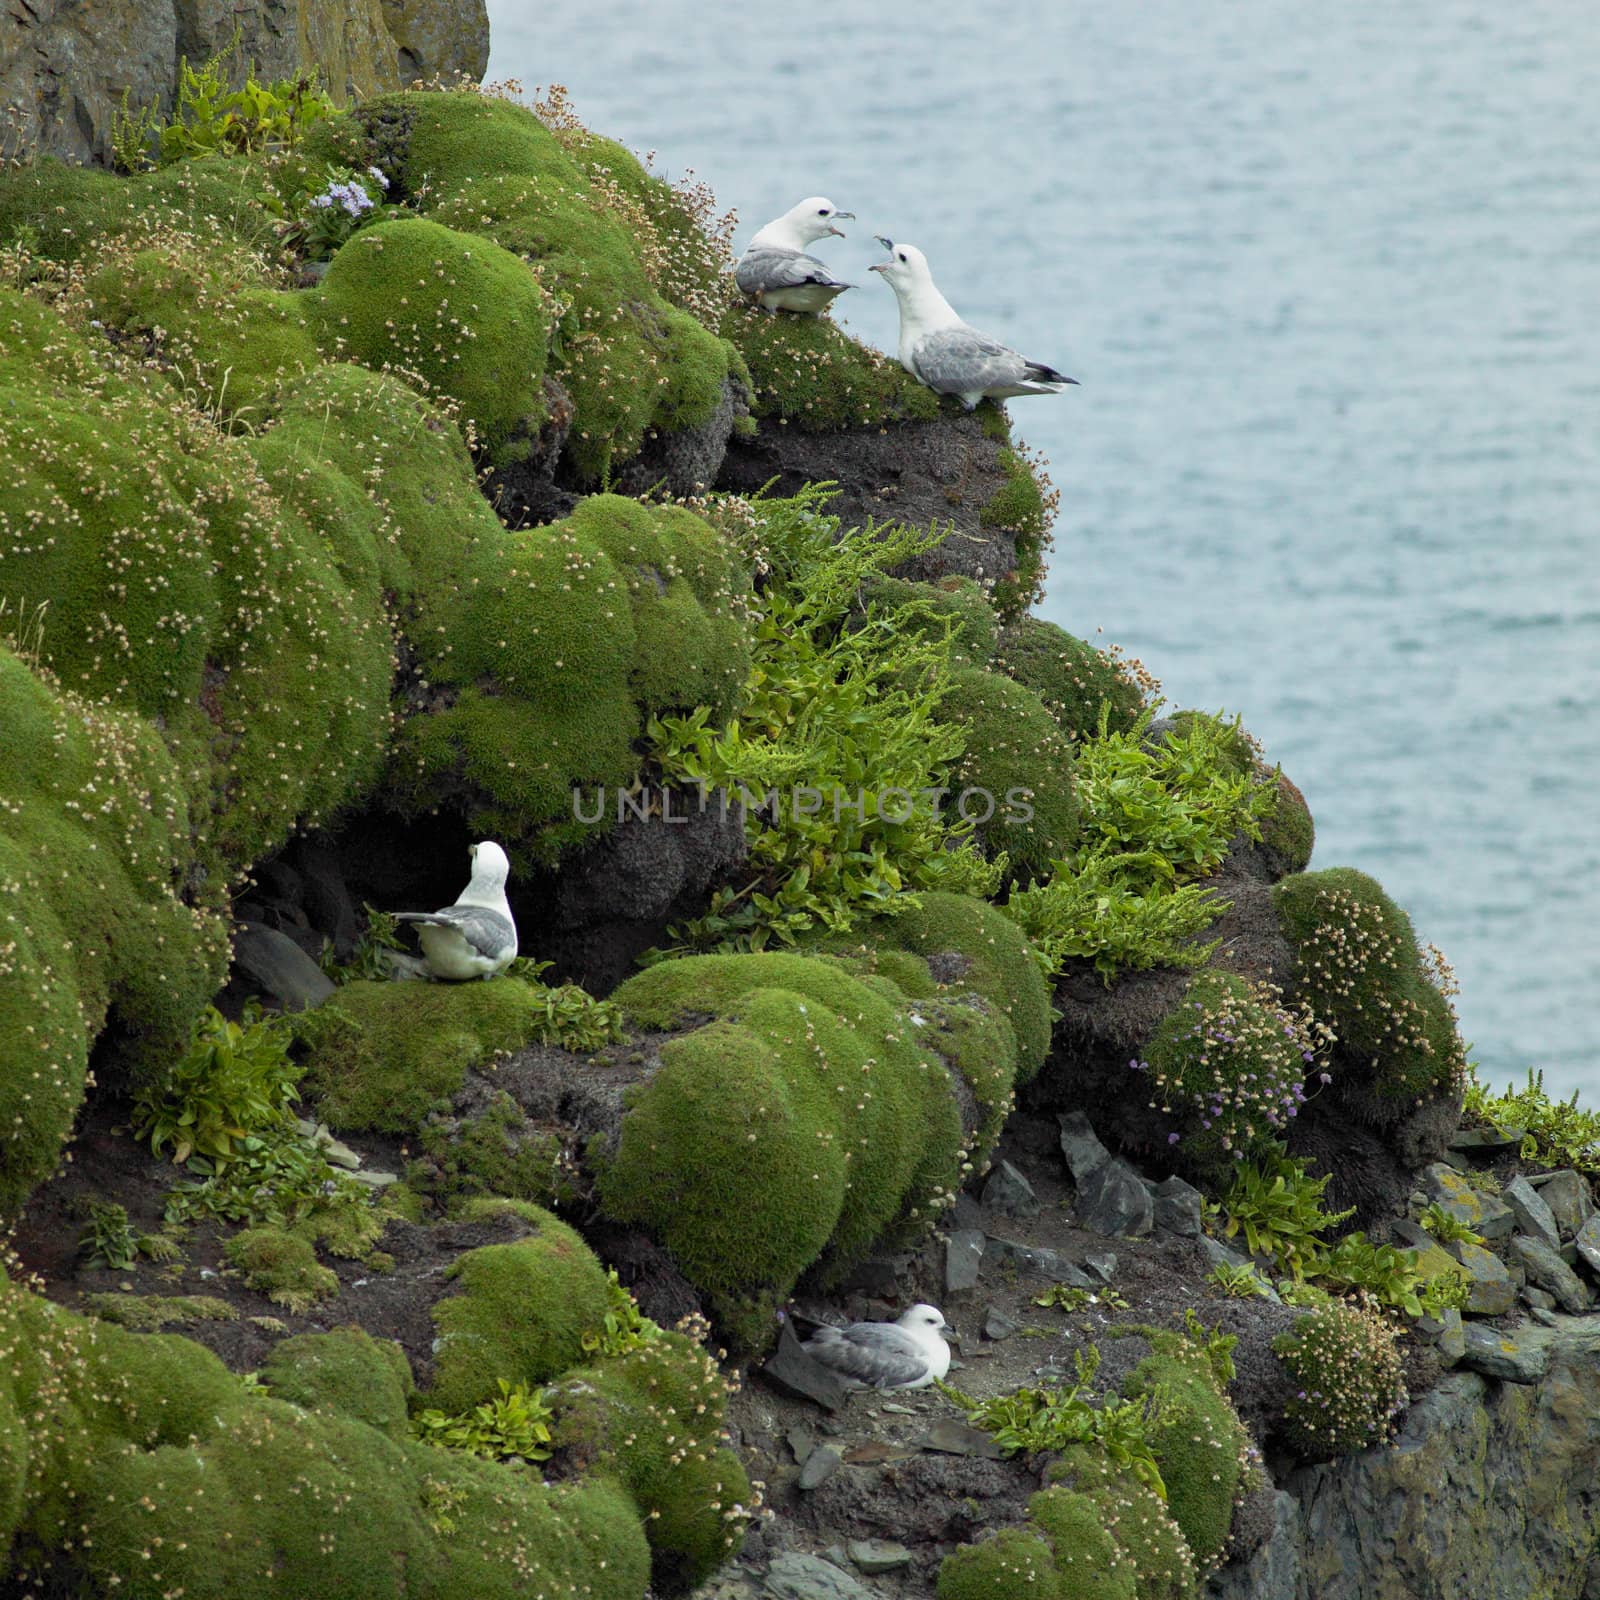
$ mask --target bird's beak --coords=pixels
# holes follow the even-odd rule
[[[947,1324],[943,1324],[938,1332],[948,1341],[958,1344],[960,1343],[960,1336],[956,1330]]]
[[[1062,380],[1070,385],[1078,386],[1080,381],[1069,377]]]
[[[893,252],[893,244],[891,240],[883,236],[874,236],[876,242],[883,246],[886,251]]]
[[[869,265],[868,270],[872,272],[886,272],[888,268],[889,263],[878,263]]]
[[[834,216],[835,220],[855,220],[855,214],[835,211]],[[836,226],[830,226],[829,234],[843,238],[848,236]]]

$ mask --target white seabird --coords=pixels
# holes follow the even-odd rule
[[[838,218],[853,220],[853,213],[839,211],[830,200],[818,195],[802,200],[783,215],[759,229],[735,269],[735,284],[748,300],[762,309],[817,314],[850,285],[836,279],[822,261],[806,253],[806,247],[827,236],[846,237],[834,224]]]
[[[881,1390],[924,1388],[947,1375],[952,1355],[945,1338],[956,1336],[938,1309],[925,1303],[910,1307],[896,1322],[855,1322],[843,1328],[821,1326],[800,1346],[808,1355],[839,1377],[847,1387],[868,1387]]]
[[[504,970],[518,953],[517,933],[505,892],[510,865],[504,849],[493,841],[482,841],[469,847],[472,869],[470,882],[453,905],[434,912],[394,912],[395,920],[419,924],[418,934],[427,965],[435,977],[450,980],[490,978]]]
[[[873,264],[869,270],[880,273],[897,295],[900,323],[898,359],[906,370],[936,392],[957,395],[970,412],[982,398],[996,399],[1057,392],[1078,382],[1043,363],[1032,361],[974,329],[958,315],[934,284],[924,253],[916,247],[875,236],[891,255],[889,262]]]

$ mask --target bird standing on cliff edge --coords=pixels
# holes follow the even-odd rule
[[[841,1328],[821,1325],[801,1346],[805,1353],[835,1374],[849,1388],[869,1387],[880,1390],[925,1388],[948,1374],[952,1354],[945,1337],[955,1335],[936,1306],[917,1304],[905,1312],[896,1322],[856,1322]]]
[[[517,955],[517,934],[505,891],[511,865],[500,844],[484,840],[469,847],[472,869],[469,883],[452,906],[433,912],[395,912],[395,920],[419,924],[418,935],[428,968],[435,977],[455,981],[492,977],[503,971]]]
[[[801,201],[783,215],[759,229],[735,269],[735,284],[745,297],[763,310],[818,314],[851,285],[835,279],[823,262],[806,253],[806,247],[823,237],[846,237],[834,224],[837,219],[853,219],[853,214],[840,211],[826,197],[814,196]]]
[[[907,371],[938,393],[958,395],[969,412],[984,398],[996,399],[1057,392],[1077,381],[1040,362],[1032,361],[976,330],[960,318],[934,284],[925,255],[917,247],[874,236],[891,254],[889,262],[873,264],[869,270],[880,273],[896,294],[900,320],[898,358]]]

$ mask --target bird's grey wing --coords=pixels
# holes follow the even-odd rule
[[[1029,380],[1030,363],[1023,356],[973,329],[964,327],[929,333],[914,346],[911,355],[918,375],[928,386],[946,393],[968,393]]]
[[[455,928],[475,951],[487,959],[497,959],[516,942],[516,932],[511,920],[498,911],[486,907],[448,907],[433,913],[395,912],[397,920]]]
[[[770,248],[748,250],[735,268],[735,282],[740,291],[748,295],[807,286],[842,288],[848,287],[835,278],[824,263],[800,251]]]
[[[804,1346],[808,1353],[830,1368],[871,1387],[880,1388],[916,1382],[927,1375],[929,1363],[926,1355],[911,1337],[892,1324],[857,1323],[843,1329],[820,1328]]]

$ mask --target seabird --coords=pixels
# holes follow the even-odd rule
[[[806,1353],[841,1379],[847,1387],[868,1387],[880,1390],[924,1388],[945,1377],[950,1367],[951,1351],[945,1339],[956,1336],[936,1307],[920,1303],[907,1310],[896,1322],[856,1322],[841,1328],[821,1325],[801,1346]]]
[[[869,270],[880,273],[897,295],[900,320],[899,361],[913,376],[939,393],[958,395],[969,412],[985,397],[995,399],[1056,392],[1077,382],[1043,363],[1032,361],[974,329],[958,315],[934,284],[924,253],[916,247],[876,236],[892,257],[888,262],[873,264]]]
[[[759,229],[735,269],[735,284],[748,300],[762,309],[817,314],[850,285],[837,280],[820,260],[806,253],[806,247],[822,237],[846,237],[834,224],[839,218],[853,220],[853,213],[840,211],[826,197],[814,196],[799,202],[782,216]]]
[[[504,890],[511,866],[501,845],[489,840],[468,847],[472,865],[470,882],[453,905],[434,912],[395,912],[395,920],[419,924],[419,938],[428,968],[435,977],[450,980],[493,977],[505,969],[518,953],[517,933]]]

